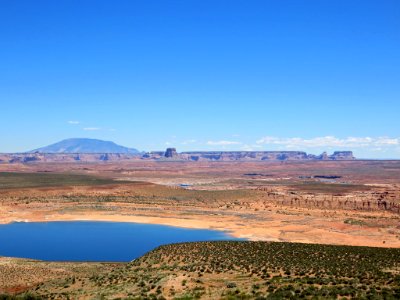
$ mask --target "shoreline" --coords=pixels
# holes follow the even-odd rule
[[[25,219],[23,220],[19,219],[9,220],[6,222],[0,221],[0,226],[15,223],[35,223],[58,222],[99,222],[122,223],[129,223],[166,226],[190,229],[198,229],[220,231],[231,237],[236,238],[244,239],[243,242],[258,241],[284,243],[293,243],[316,244],[338,246],[366,247],[371,248],[376,248],[399,249],[400,247],[357,245],[350,245],[334,243],[320,243],[297,241],[285,241],[277,239],[265,239],[257,237],[253,235],[240,235],[238,231],[236,233],[232,230],[221,228],[200,226],[196,224],[202,221],[194,222],[189,222],[195,220],[187,220],[175,218],[150,217],[138,216],[122,216],[96,214],[89,217],[80,217],[77,215],[61,215],[54,215],[43,218],[34,218],[33,220]],[[143,255],[130,261],[123,262],[119,261],[85,261],[51,260],[44,260],[14,256],[0,256],[0,261],[9,259],[36,262],[75,264],[127,264],[143,256]],[[148,251],[149,252],[157,248],[158,246]],[[178,242],[182,244],[186,242]],[[176,223],[175,221],[181,221]]]
[[[251,235],[240,235],[236,233],[231,229],[224,228],[219,226],[218,227],[197,225],[200,223],[204,223],[204,221],[189,219],[162,217],[132,216],[95,214],[90,217],[79,217],[79,215],[69,214],[61,214],[56,216],[45,216],[44,218],[24,219],[19,219],[17,218],[13,219],[9,218],[5,223],[4,220],[0,220],[0,226],[13,223],[33,223],[56,222],[77,222],[81,221],[100,222],[127,223],[132,223],[153,225],[157,225],[189,229],[210,230],[221,231],[234,238],[242,238],[251,241],[258,241],[260,239]]]
[[[320,239],[314,240],[306,238],[309,237],[304,234],[298,235],[292,229],[290,224],[286,230],[275,221],[271,221],[268,227],[266,222],[253,226],[250,224],[246,226],[238,224],[236,219],[231,216],[229,220],[222,218],[218,220],[212,217],[208,216],[202,220],[188,216],[187,218],[179,218],[171,216],[162,217],[152,216],[126,215],[121,215],[83,212],[72,214],[61,214],[57,213],[49,214],[37,214],[33,217],[23,218],[8,217],[0,221],[0,224],[9,224],[15,222],[24,222],[28,223],[39,222],[69,222],[80,221],[134,223],[167,226],[191,229],[200,229],[221,231],[234,238],[240,238],[249,241],[286,242],[313,244],[338,245],[371,247],[386,248],[400,248],[400,241],[396,243],[381,243],[370,240],[365,240],[366,236],[352,236],[347,233],[334,230],[329,231],[329,235],[336,235],[342,239],[336,239],[337,243],[332,243],[335,239],[331,238],[327,240]],[[278,236],[284,233],[290,233],[292,232],[296,234],[283,239]],[[315,229],[322,237],[325,232],[317,228]]]

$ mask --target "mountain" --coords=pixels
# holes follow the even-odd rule
[[[84,138],[72,138],[70,139],[66,139],[54,144],[33,150],[28,152],[51,153],[120,153],[139,154],[138,150],[133,148],[129,148],[115,144],[114,142],[94,139]]]

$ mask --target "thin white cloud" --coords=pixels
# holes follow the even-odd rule
[[[258,150],[263,147],[260,145],[252,145],[244,144],[241,148],[241,150],[246,151],[253,151]]]
[[[233,145],[237,145],[241,144],[241,142],[233,141],[221,140],[219,141],[209,141],[208,140],[207,145],[209,145],[216,146],[214,145],[221,146]]]
[[[198,141],[194,139],[189,139],[191,140],[186,140],[181,143],[182,145],[186,145],[195,143]]]
[[[87,127],[83,128],[83,130],[88,131],[94,131],[101,130],[101,128],[95,127]]]
[[[68,121],[67,123],[72,125],[76,125],[80,124],[80,121],[78,121],[70,120],[72,121]]]
[[[400,145],[400,138],[382,137],[355,137],[339,138],[332,136],[318,137],[306,139],[297,137],[291,138],[282,138],[270,136],[266,136],[256,141],[257,144],[262,145],[271,145],[284,146],[288,148],[330,148],[334,147],[349,148],[380,148],[398,146]]]

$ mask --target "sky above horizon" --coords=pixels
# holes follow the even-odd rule
[[[0,152],[22,152],[48,145],[67,138],[82,137],[110,140],[122,145],[148,151],[176,147],[178,151],[201,150],[300,150],[318,154],[324,151],[351,150],[360,158],[400,158],[400,0],[274,1],[210,1],[206,0],[180,1],[115,1],[87,0],[33,1],[5,0],[0,2]]]

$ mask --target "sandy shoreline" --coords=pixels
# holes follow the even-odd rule
[[[384,187],[374,188],[360,184],[366,180],[379,184],[394,182],[391,173],[382,165],[380,170],[386,174],[383,179],[379,177],[375,180],[361,176],[357,184],[346,186],[322,183],[311,180],[303,182],[298,176],[318,174],[320,165],[309,164],[303,165],[237,164],[144,164],[132,165],[97,164],[91,165],[69,164],[63,165],[41,164],[29,166],[38,172],[45,170],[55,172],[50,179],[57,186],[48,186],[42,180],[42,173],[11,173],[12,183],[6,175],[4,184],[20,184],[2,189],[0,195],[0,223],[22,222],[75,221],[95,221],[128,222],[165,225],[185,228],[218,230],[228,232],[232,237],[253,240],[361,246],[400,248],[400,216],[395,210],[400,192],[400,186],[393,184]],[[72,174],[78,169],[85,173],[101,175],[105,178],[144,180],[131,183],[122,182],[96,185],[90,181],[96,177],[85,177],[85,181],[73,186],[72,180],[77,180]],[[331,173],[339,174],[346,180],[353,180],[355,174],[372,174],[372,166],[359,165],[354,174],[353,166],[344,166],[332,163],[327,170]],[[197,184],[196,188],[186,189],[168,185],[180,182]],[[270,185],[261,179],[269,173],[274,180],[285,180],[278,184]],[[29,187],[29,183],[39,185]],[[17,166],[8,164],[9,168]]]
[[[60,214],[56,215],[48,215],[40,217],[30,218],[29,219],[9,218],[0,220],[0,224],[9,224],[15,222],[26,222],[24,223],[41,222],[84,221],[113,222],[120,222],[159,225],[191,229],[201,229],[216,230],[225,232],[226,234],[235,238],[242,238],[254,241],[263,239],[250,234],[242,234],[238,231],[234,231],[214,222],[205,222],[202,220],[185,219],[162,217],[132,216],[133,215],[128,216],[120,215],[93,214],[82,216],[78,214]]]
[[[380,236],[380,233],[372,228],[353,228],[358,231],[350,231],[351,227],[341,224],[333,223],[318,227],[314,224],[321,223],[320,219],[305,225],[299,225],[298,217],[296,221],[293,217],[290,223],[285,216],[276,215],[274,219],[256,222],[252,221],[247,224],[243,224],[241,220],[234,216],[212,216],[208,215],[200,219],[189,215],[184,218],[180,218],[168,215],[163,217],[134,215],[119,215],[84,211],[86,212],[62,213],[36,213],[32,215],[27,215],[19,217],[12,217],[2,218],[0,223],[5,224],[13,222],[44,222],[67,221],[90,221],[123,222],[164,225],[192,229],[204,229],[224,231],[227,234],[235,238],[242,238],[252,241],[274,241],[344,245],[361,246],[366,246],[390,248],[400,248],[400,240],[386,236]]]

